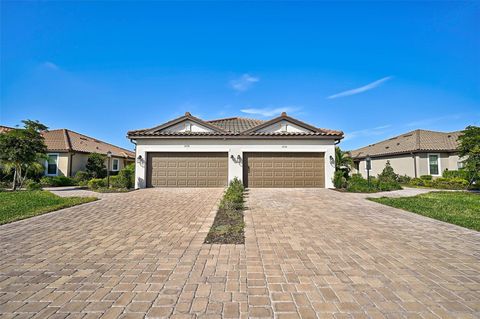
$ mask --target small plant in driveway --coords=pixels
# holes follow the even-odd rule
[[[230,183],[221,201],[215,218],[212,226],[205,240],[205,243],[210,244],[244,244],[244,217],[243,213],[244,205],[244,187],[241,181],[236,178]]]

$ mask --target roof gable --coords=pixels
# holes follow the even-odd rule
[[[150,129],[145,130],[146,134],[165,133],[190,133],[188,132],[197,133],[211,133],[215,132],[222,133],[226,132],[226,131],[217,126],[215,126],[198,118],[193,116],[187,111],[184,116],[179,117],[163,124]],[[189,130],[186,126],[186,124],[194,124],[194,130]]]

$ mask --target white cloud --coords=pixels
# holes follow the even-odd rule
[[[256,115],[260,115],[265,117],[278,116],[283,112],[294,112],[298,110],[300,108],[294,107],[280,107],[276,108],[252,108],[242,109],[241,112],[248,114]]]
[[[345,133],[344,141],[349,140],[360,137],[376,136],[381,135],[382,135],[390,130],[387,129],[391,128],[392,125],[388,124],[372,128],[364,129]]]
[[[416,121],[411,122],[406,124],[406,126],[413,127],[417,127],[421,128],[423,126],[427,126],[433,124],[437,122],[455,120],[462,118],[462,114],[450,114],[452,115],[447,115],[445,116],[428,118]]]
[[[364,86],[334,94],[327,97],[327,99],[333,99],[341,97],[349,96],[354,95],[368,91],[373,89],[379,86],[385,82],[393,78],[393,76],[388,76],[370,83]]]
[[[46,61],[42,63],[42,66],[49,69],[55,70],[59,70],[61,68],[58,65],[50,61]]]
[[[258,77],[252,76],[248,74],[243,74],[242,76],[237,79],[231,80],[230,83],[231,88],[238,92],[242,92],[248,90],[252,85],[260,80]]]

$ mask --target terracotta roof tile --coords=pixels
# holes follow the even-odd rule
[[[424,130],[415,130],[368,146],[351,151],[350,153],[353,158],[362,158],[368,156],[380,156],[415,152],[416,151],[455,151],[458,146],[457,138],[461,135],[461,131],[453,132],[448,133]]]
[[[231,117],[233,118],[228,118],[212,120],[208,121],[207,122],[217,126],[227,131],[234,133],[239,133],[248,130],[267,121],[261,120],[248,118],[236,117]]]

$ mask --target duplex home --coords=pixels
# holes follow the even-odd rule
[[[371,162],[370,176],[374,176],[381,173],[388,160],[392,167],[397,174],[413,177],[419,177],[423,175],[431,175],[435,177],[441,176],[444,170],[457,170],[462,167],[462,162],[457,153],[458,143],[458,138],[461,134],[461,131],[451,132],[441,132],[418,129],[374,144],[351,151],[350,156],[354,159],[355,172],[359,173],[366,177],[367,173],[366,166],[366,158],[370,156]]]
[[[334,157],[335,146],[343,137],[342,131],[318,128],[291,117],[284,113],[268,121],[263,120],[235,117],[206,121],[193,116],[188,112],[182,116],[152,128],[129,131],[128,136],[136,145],[136,188],[155,187],[222,187],[235,178],[242,180],[247,187],[333,187],[332,180],[335,168]]]
[[[42,132],[47,149],[47,159],[45,162],[45,175],[50,176],[74,176],[77,171],[84,170],[87,163],[88,155],[92,153],[107,154],[107,152],[111,152],[110,171],[118,171],[128,164],[134,162],[135,157],[135,153],[131,151],[67,129],[56,129]],[[6,132],[15,128],[0,126],[0,133]],[[108,165],[108,160],[106,160],[106,165]]]

